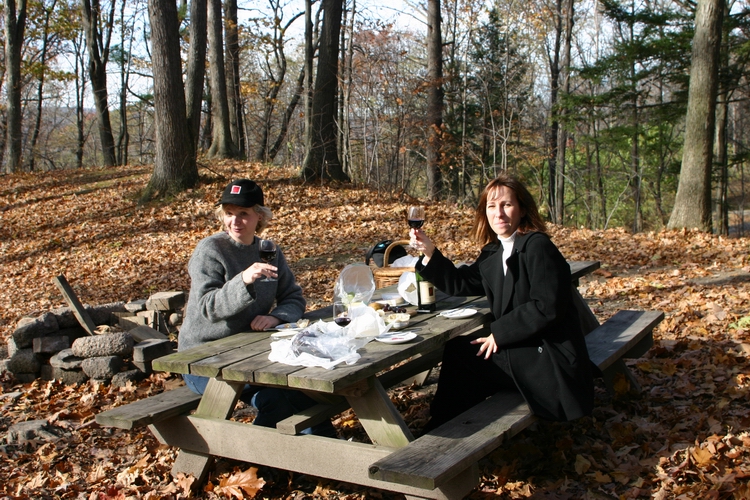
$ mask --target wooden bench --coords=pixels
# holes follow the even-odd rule
[[[196,408],[200,401],[201,395],[195,393],[186,386],[181,386],[134,402],[116,407],[96,415],[96,422],[101,425],[121,428],[128,430],[186,413]]]
[[[384,458],[375,462],[369,467],[368,474],[370,478],[431,490],[439,487],[461,472],[466,470],[510,438],[536,421],[521,395],[517,393],[498,393],[439,427],[413,441]],[[627,377],[633,388],[640,389],[622,360],[626,358],[641,357],[653,344],[652,330],[664,317],[663,312],[635,311],[625,310],[618,313],[586,335],[586,342],[592,362],[602,371],[607,388],[613,392],[615,376],[619,373]]]

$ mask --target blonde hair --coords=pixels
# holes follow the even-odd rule
[[[266,229],[273,217],[273,212],[267,207],[260,205],[254,205],[252,208],[255,212],[261,216],[255,231],[256,234],[260,234],[265,229]],[[217,206],[215,210],[215,214],[223,227],[224,223],[224,217],[225,213],[223,204]]]

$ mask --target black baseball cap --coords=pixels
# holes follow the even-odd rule
[[[225,188],[221,199],[216,205],[231,204],[243,207],[252,207],[256,205],[264,206],[264,196],[262,190],[254,181],[246,179],[239,179],[232,182]]]

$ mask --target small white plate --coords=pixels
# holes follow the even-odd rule
[[[277,331],[271,334],[270,337],[273,338],[277,338],[290,337],[295,335],[295,334],[300,330],[297,329],[293,330],[289,330]]]
[[[438,315],[450,319],[462,319],[467,318],[472,316],[478,312],[476,309],[468,308],[459,308],[461,309],[450,310],[442,312]]]
[[[276,332],[270,336],[276,338],[280,337],[284,337],[294,335],[298,331],[302,329],[302,327],[300,327],[295,323],[290,323],[286,324],[282,324],[272,328],[269,328],[265,331],[272,331]]]
[[[398,344],[408,342],[412,340],[417,337],[416,333],[409,332],[405,333],[395,333],[392,335],[386,335],[374,338],[378,341],[387,344]]]

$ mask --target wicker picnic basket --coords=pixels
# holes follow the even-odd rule
[[[410,240],[398,240],[392,242],[385,250],[383,257],[384,267],[373,267],[373,274],[375,281],[376,289],[398,284],[400,276],[405,272],[415,272],[415,267],[391,267],[388,263],[391,250],[395,247],[401,245],[408,245]]]

